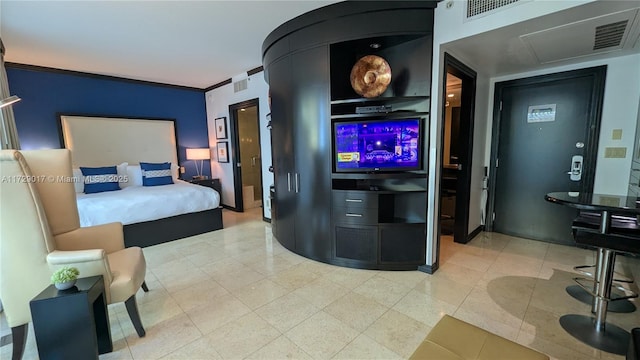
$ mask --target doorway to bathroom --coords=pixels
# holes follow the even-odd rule
[[[475,233],[470,234],[468,228],[469,216],[473,140],[475,95],[476,89],[476,73],[464,64],[445,52],[444,62],[445,70],[444,92],[446,96],[444,102],[444,115],[442,119],[442,163],[440,183],[441,194],[440,201],[440,230],[441,236],[451,236],[456,243],[466,243],[472,239]]]
[[[233,167],[234,171],[234,182],[236,205],[235,211],[243,211],[263,206],[262,189],[262,176],[259,117],[259,101],[257,98],[228,106],[229,107],[231,134],[234,134],[231,139],[233,148],[235,152],[233,157],[234,161]]]

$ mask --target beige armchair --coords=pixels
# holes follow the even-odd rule
[[[144,280],[146,265],[142,250],[138,247],[125,248],[121,222],[83,228],[80,227],[72,175],[70,152],[66,149],[29,151],[1,150],[0,156],[0,295],[8,324],[12,328],[13,342],[13,360],[21,359],[26,341],[28,324],[31,320],[29,301],[50,284],[50,277],[54,270],[65,265],[75,266],[79,269],[81,278],[102,274],[105,284],[106,299],[109,304],[124,301],[131,320],[139,336],[145,336],[145,331],[139,317],[135,296],[141,285],[144,291],[148,291]]]

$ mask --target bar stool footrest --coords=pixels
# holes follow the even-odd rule
[[[602,300],[609,301],[616,301],[625,300],[633,298],[638,298],[639,294],[634,292],[629,289],[625,288],[622,286],[616,284],[612,284],[612,288],[614,288],[622,292],[623,292],[624,296],[613,297],[609,298],[602,298]],[[581,288],[592,296],[597,298],[597,294],[593,291],[593,280],[586,278],[577,277],[573,279]],[[583,284],[582,281],[589,281],[588,285]]]
[[[594,272],[595,272],[596,265],[578,265],[580,266],[575,266],[574,265],[573,270],[583,275],[591,277],[593,279],[595,279],[595,275]],[[614,272],[614,278],[613,281],[618,282],[628,283],[631,284],[635,282],[634,279],[627,277],[622,274],[618,272]],[[591,267],[594,271],[590,272],[582,269],[591,269]]]

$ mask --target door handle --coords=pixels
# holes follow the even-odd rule
[[[570,176],[570,180],[575,181],[580,181],[581,179],[582,170],[583,166],[583,156],[581,155],[574,155],[572,158],[571,164],[571,168],[569,172],[566,173]]]
[[[295,192],[298,193],[299,193],[299,174],[297,173],[295,173]]]
[[[361,199],[345,199],[346,202],[361,203],[362,203],[363,200]]]
[[[345,216],[350,217],[362,217],[362,214],[350,213],[346,213]]]
[[[291,173],[287,173],[287,177],[288,191],[291,192]]]

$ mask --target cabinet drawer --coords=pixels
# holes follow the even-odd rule
[[[332,190],[333,207],[356,207],[378,209],[378,195],[369,193],[362,191],[352,191]]]
[[[376,225],[378,222],[378,216],[377,209],[362,208],[357,206],[341,207],[337,207],[333,206],[333,218],[335,223],[346,224],[367,224]]]

